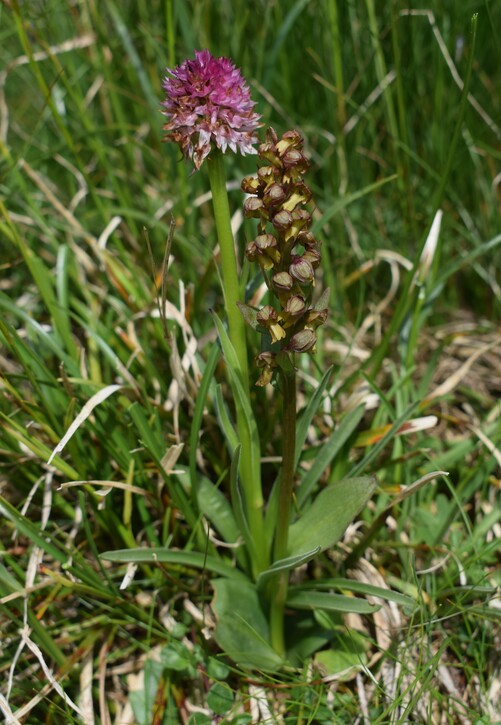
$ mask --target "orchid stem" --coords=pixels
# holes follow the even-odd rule
[[[283,559],[287,556],[290,516],[294,477],[295,442],[296,438],[296,373],[292,364],[287,370],[282,369],[281,374],[283,389],[283,423],[282,430],[283,436],[282,467],[280,483],[276,537],[274,545],[274,562]],[[288,588],[289,575],[287,571],[281,573],[275,578],[273,597],[271,604],[270,625],[271,643],[277,653],[284,656],[285,652],[284,611]]]
[[[239,279],[236,254],[227,193],[223,154],[214,148],[208,160],[209,177],[211,188],[215,221],[220,250],[223,290],[229,328],[229,336],[237,357],[239,369],[237,372],[247,399],[250,399],[249,386],[249,374],[247,354],[245,323],[237,304],[239,300]],[[260,456],[259,443],[252,436],[242,406],[235,400],[238,436],[241,444],[240,473],[249,528],[255,545],[256,561],[251,562],[255,578],[268,564],[268,553],[265,546],[263,511],[263,501],[260,470]]]
[[[226,185],[226,178],[223,155],[219,150],[214,149],[208,160],[208,166],[214,213],[221,256],[221,264],[225,305],[228,318],[230,339],[236,352],[240,367],[242,382],[247,392],[249,388],[249,378],[245,327],[245,323],[237,304],[239,300],[239,280],[233,233],[231,229],[231,220]]]

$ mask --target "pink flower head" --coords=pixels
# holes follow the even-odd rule
[[[178,143],[184,155],[192,158],[198,170],[210,151],[212,142],[224,153],[228,147],[236,153],[237,147],[243,155],[257,153],[252,144],[257,143],[256,131],[259,126],[260,115],[253,111],[255,104],[251,99],[248,86],[231,60],[223,57],[214,58],[208,50],[195,51],[195,60],[187,60],[173,70],[167,71],[171,77],[166,77],[163,84],[166,94],[162,113],[169,119],[163,128],[167,133],[167,139]]]

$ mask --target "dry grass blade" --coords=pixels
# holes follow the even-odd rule
[[[80,677],[80,704],[82,715],[85,725],[95,725],[93,697],[92,693],[93,677],[93,650],[91,649],[84,655]]]
[[[47,463],[50,464],[56,455],[60,453],[78,429],[89,417],[95,408],[117,391],[123,389],[122,385],[113,384],[115,385],[109,385],[99,391],[89,399],[68,429],[66,433],[54,449]]]
[[[447,395],[459,385],[473,365],[480,357],[489,351],[501,345],[501,340],[499,338],[477,350],[463,363],[459,369],[449,375],[448,379],[432,391],[424,400],[421,407],[425,407],[434,400]]]
[[[61,483],[57,490],[62,490],[73,487],[89,486],[103,486],[100,490],[96,491],[96,494],[101,495],[106,495],[113,489],[119,489],[143,496],[147,496],[148,492],[141,488],[124,482],[107,480],[87,480],[83,481],[73,481]]]
[[[475,426],[470,426],[470,430],[475,434],[497,461],[499,467],[501,468],[501,451],[487,435],[479,428]]]

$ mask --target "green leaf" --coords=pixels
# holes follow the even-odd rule
[[[200,511],[211,523],[226,542],[233,543],[237,540],[240,533],[230,504],[226,495],[213,483],[205,476],[196,471],[197,486],[198,488],[198,504]],[[178,480],[182,485],[189,496],[191,484],[191,471],[185,466],[176,463],[176,475]]]
[[[297,491],[297,499],[300,508],[318,481],[325,470],[329,466],[356,428],[365,411],[365,405],[360,405],[345,415],[345,416],[318,453],[311,467],[302,478]]]
[[[187,677],[192,678],[196,677],[197,652],[195,648],[192,653],[189,648],[182,642],[172,640],[169,644],[161,650],[160,657],[164,669],[179,672],[184,672]]]
[[[91,588],[92,592],[98,596],[113,597],[115,592],[106,587],[101,577],[94,570],[80,555],[77,550],[70,551],[64,543],[57,542],[49,531],[43,531],[15,508],[7,500],[0,496],[0,514],[10,521],[19,533],[26,537],[36,546],[47,553],[51,557],[62,565],[63,569],[67,571],[77,579],[83,582]]]
[[[231,455],[233,455],[235,449],[238,444],[238,436],[229,414],[228,408],[223,398],[221,385],[217,385],[216,388],[215,404],[219,425],[225,436]]]
[[[282,21],[277,27],[277,31],[273,46],[266,57],[266,68],[263,80],[263,86],[266,88],[271,86],[271,79],[273,75],[279,67],[278,57],[281,48],[286,41],[289,34],[294,24],[309,2],[309,0],[297,0],[290,8],[287,14]]]
[[[361,614],[368,614],[376,612],[380,609],[380,605],[373,605],[362,599],[342,595],[312,591],[305,591],[294,589],[290,589],[287,601],[287,606],[296,609],[326,610],[330,611],[351,612]]]
[[[219,659],[215,657],[209,657],[207,664],[207,674],[210,679],[220,681],[225,680],[229,676],[230,672],[230,667],[226,663]]]
[[[317,621],[317,617],[308,610],[304,611],[298,610],[288,613],[286,621],[287,649],[287,659],[290,664],[295,667],[301,667],[316,652],[330,643],[333,637],[332,625],[327,628],[323,626]],[[340,617],[342,615],[332,615]]]
[[[14,438],[22,443],[38,457],[43,461],[47,463],[53,451],[39,439],[30,435],[29,430],[16,422],[0,411],[0,418],[1,426],[13,436]],[[74,480],[78,480],[79,476],[78,472],[59,456],[55,456],[51,463],[51,465],[69,479]]]
[[[11,225],[15,241],[23,257],[44,302],[52,318],[54,332],[55,336],[63,341],[67,350],[70,354],[72,358],[77,359],[78,353],[76,346],[71,333],[71,327],[67,308],[62,307],[56,297],[54,290],[52,273],[46,266],[41,255],[34,252],[23,239],[17,234],[17,230]]]
[[[65,351],[58,343],[58,339],[35,320],[30,315],[25,309],[18,306],[3,293],[0,290],[0,309],[7,311],[22,321],[26,327],[31,330],[33,334],[37,336],[37,349],[39,353],[42,347],[52,352],[64,364],[68,374],[78,376],[80,371],[77,363]],[[40,379],[48,379],[50,374],[43,362],[33,349],[23,343],[13,328],[8,327],[4,322],[0,327],[0,329],[8,330],[10,334],[16,336],[16,348],[22,346],[23,364],[31,363],[32,359],[34,363],[41,371],[39,375]]]
[[[245,322],[255,331],[259,331],[260,326],[257,320],[257,311],[252,307],[246,304],[238,302],[237,304]]]
[[[274,562],[272,566],[260,573],[258,580],[258,585],[261,586],[264,581],[277,574],[283,571],[288,571],[298,567],[310,561],[321,551],[320,547],[317,547],[312,550],[303,554],[288,557]]]
[[[315,663],[319,666],[325,675],[331,676],[335,675],[341,680],[349,678],[353,675],[353,670],[363,668],[367,662],[367,656],[368,640],[362,635],[354,630],[346,631],[336,631],[330,649],[321,651],[316,654],[314,658]]]
[[[466,254],[461,254],[461,256],[454,256],[449,262],[444,264],[438,277],[436,282],[435,289],[431,291],[431,295],[438,289],[442,289],[448,279],[455,274],[461,269],[467,267],[471,267],[473,262],[479,257],[489,253],[493,249],[501,244],[501,234],[500,234],[474,248],[473,250]]]
[[[145,663],[143,670],[144,678],[138,689],[131,689],[129,693],[130,702],[138,725],[147,725],[151,720],[157,690],[163,668],[162,663],[150,658]]]
[[[212,725],[213,719],[203,713],[192,713],[188,721],[188,725]]]
[[[413,412],[419,406],[420,402],[417,400],[410,404],[407,408],[395,421],[388,432],[369,451],[363,459],[353,466],[349,473],[351,476],[355,476],[366,468],[379,453],[395,436],[403,424],[408,421]]]
[[[330,296],[330,287],[325,288],[320,296],[314,305],[312,309],[316,311],[321,311],[328,308]]]
[[[248,552],[254,560],[256,554],[255,547],[245,513],[245,507],[239,484],[238,475],[238,470],[240,458],[241,446],[239,443],[234,452],[231,465],[230,478],[230,485],[231,499],[236,522],[240,532],[245,542]]]
[[[242,374],[237,354],[224,325],[218,316],[215,312],[211,312],[217,331],[219,340],[223,351],[223,354],[229,368],[237,372],[241,384],[243,385]]]
[[[166,446],[159,428],[157,413],[155,412],[152,416],[148,416],[146,411],[139,403],[135,402],[129,406],[128,411],[135,426],[139,434],[141,442],[150,454],[155,462],[159,471],[163,477],[169,492],[176,506],[182,511],[188,522],[193,528],[197,526],[198,522],[197,516],[184,490],[175,476],[172,476],[166,473],[162,464],[162,459],[166,450]]]
[[[159,428],[157,419],[149,416],[144,408],[138,402],[134,402],[129,406],[128,411],[135,425],[140,437],[141,442],[151,455],[161,469],[161,460],[165,452],[166,446]]]
[[[344,578],[331,578],[333,579],[318,580],[307,582],[297,586],[297,590],[305,591],[309,589],[322,590],[329,589],[327,590],[335,589],[368,595],[380,598],[386,601],[392,601],[402,606],[415,608],[416,604],[416,600],[411,597],[396,591],[383,588],[366,583]]]
[[[250,465],[252,473],[252,479],[256,481],[260,481],[260,446],[259,435],[256,420],[246,393],[237,355],[224,326],[216,314],[213,313],[212,316],[215,323],[227,365],[229,378],[236,407],[241,413],[246,428],[250,443]]]
[[[268,622],[260,603],[255,585],[248,581],[243,582],[226,579],[219,579],[212,582],[215,594],[212,606],[217,618],[218,622],[215,632],[215,638],[219,646],[234,662],[243,667],[275,671],[280,668],[283,662],[279,655],[274,651],[269,643],[269,633]]]
[[[330,547],[340,539],[346,528],[358,514],[372,494],[377,484],[375,477],[360,477],[348,479],[342,479],[333,483],[319,493],[310,507],[289,529],[289,556],[296,556],[315,547],[319,547],[324,550]]]
[[[199,493],[197,483],[198,481],[196,456],[198,448],[199,438],[203,417],[204,410],[210,386],[212,382],[217,363],[220,355],[220,351],[217,345],[213,345],[205,367],[203,375],[196,398],[190,432],[189,466],[192,489],[195,500],[200,505],[198,499]]]
[[[200,510],[213,525],[226,542],[233,543],[238,539],[239,531],[231,506],[226,496],[211,482],[204,476],[197,475],[198,483],[198,503]]]
[[[3,593],[9,592],[9,593],[22,591],[23,587],[21,585],[17,580],[5,567],[1,562],[0,565],[0,590]]]
[[[238,581],[239,583],[248,581],[246,576],[240,571],[222,560],[210,555],[206,555],[202,552],[174,551],[163,548],[153,547],[150,548],[125,549],[105,552],[101,554],[101,558],[109,561],[123,563],[156,563],[173,564],[207,570]]]
[[[221,683],[215,683],[210,689],[207,695],[207,705],[216,715],[224,715],[233,705],[234,698],[233,693],[229,685]]]

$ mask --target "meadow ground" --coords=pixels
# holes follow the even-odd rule
[[[501,3],[366,1],[170,0],[4,0],[0,7],[0,709],[9,723],[288,723],[499,723],[499,561],[501,461],[501,225],[500,221],[501,89]],[[298,362],[299,396],[304,435],[297,477],[314,494],[349,476],[377,476],[377,490],[339,542],[290,574],[294,586],[326,585],[333,607],[308,607],[312,633],[290,667],[244,666],[217,646],[212,578],[242,564],[238,538],[228,547],[220,515],[230,494],[233,400],[210,309],[224,317],[217,243],[206,168],[194,173],[173,144],[162,142],[162,79],[170,69],[201,48],[232,58],[247,80],[265,127],[300,130],[311,165],[308,178],[314,197],[313,230],[323,245],[318,287],[330,290],[328,321],[319,330],[317,353]],[[252,406],[259,425],[264,489],[269,492],[279,469],[281,449],[280,392],[252,386]],[[256,170],[256,157],[227,154],[226,164],[232,221],[240,253],[256,231],[252,220],[243,219],[240,180]],[[141,548],[170,554],[134,564],[112,552]],[[241,279],[242,300],[256,294],[255,273],[245,261]],[[193,508],[190,496],[195,479],[207,494],[204,507]],[[249,350],[259,352],[257,334],[248,330]]]

